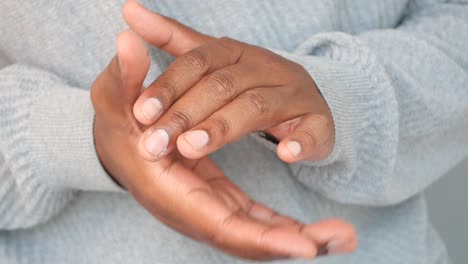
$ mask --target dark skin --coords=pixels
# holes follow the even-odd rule
[[[318,90],[312,78],[302,66],[265,49],[228,38],[215,38],[202,34],[175,21],[150,11],[133,1],[129,1],[124,8],[124,17],[132,29],[150,43],[173,55],[177,58],[159,78],[144,91],[134,106],[134,114],[138,121],[149,126],[140,142],[140,154],[147,160],[157,160],[177,148],[183,156],[193,159],[203,157],[236,140],[254,131],[264,131],[274,136],[279,142],[277,150],[279,158],[286,162],[291,163],[303,160],[322,160],[332,151],[334,143],[334,131],[333,120],[328,106]],[[154,29],[147,25],[155,25]]]
[[[313,258],[325,252],[327,248],[334,253],[345,253],[353,251],[357,244],[355,232],[351,225],[338,219],[329,219],[308,225],[274,211],[264,205],[254,201],[225,176],[223,172],[206,156],[189,159],[174,149],[156,161],[147,159],[141,156],[141,140],[148,129],[148,125],[138,121],[134,114],[134,105],[142,94],[142,84],[148,72],[150,61],[145,45],[138,35],[130,31],[125,31],[119,35],[117,43],[117,55],[95,81],[91,90],[91,97],[96,114],[94,130],[96,149],[103,165],[114,178],[133,195],[135,199],[160,221],[180,232],[195,239],[206,242],[227,253],[246,259],[267,260],[283,258]]]

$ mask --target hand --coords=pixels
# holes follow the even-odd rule
[[[294,162],[306,159],[315,160],[324,159],[332,150],[334,143],[334,128],[331,114],[327,105],[309,74],[299,65],[265,49],[227,38],[216,39],[197,32],[175,21],[152,12],[133,1],[129,1],[124,8],[124,17],[132,29],[150,43],[177,57],[174,63],[150,86],[143,93],[134,106],[134,114],[138,121],[149,126],[140,142],[140,153],[146,160],[158,160],[177,148],[183,156],[193,159],[205,156],[253,131],[263,130],[277,138],[280,142],[277,148],[278,155],[284,162]]]
[[[133,117],[132,108],[141,91],[143,81],[147,74],[150,62],[145,45],[134,32],[126,31],[119,35],[117,48],[118,54],[96,80],[91,88],[91,97],[96,114],[94,128],[95,143],[98,155],[103,165],[112,176],[136,198],[148,211],[165,224],[191,237],[208,243],[226,252],[243,258],[264,260],[289,257],[312,258],[318,254],[323,253],[327,247],[338,254],[352,251],[356,245],[354,229],[348,223],[338,220],[329,220],[307,225],[275,212],[263,205],[253,201],[223,174],[221,170],[208,158],[193,160],[186,159],[175,151],[156,162],[150,162],[143,159],[138,154],[137,144],[145,128]]]

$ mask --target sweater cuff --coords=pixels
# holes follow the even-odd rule
[[[338,161],[345,162],[350,165],[355,164],[353,150],[356,142],[354,140],[358,126],[363,123],[365,118],[362,114],[366,110],[361,106],[353,102],[353,97],[357,95],[353,93],[353,88],[359,86],[368,81],[362,76],[358,75],[353,72],[353,67],[344,65],[330,59],[316,56],[306,56],[278,51],[274,52],[289,60],[297,63],[304,67],[309,74],[310,74],[331,111],[335,130],[335,143],[331,152],[325,159],[316,161],[308,160],[300,161],[291,166],[301,173],[309,173],[299,168],[303,165],[310,167],[323,167],[334,163]],[[253,136],[266,147],[271,150],[275,150],[277,145],[267,138],[263,132],[255,132]],[[350,174],[343,174],[339,179],[343,182],[349,181]],[[334,179],[338,179],[335,174]]]
[[[120,191],[120,188],[107,174],[100,163],[95,149],[93,132],[94,112],[91,102],[89,91],[69,87],[58,78],[48,73],[24,66],[12,66],[2,70],[0,81],[2,88],[9,89],[8,93],[1,95],[6,103],[0,104],[1,112],[9,115],[6,119],[8,129],[1,129],[3,135],[1,137],[8,147],[7,151],[11,157],[22,157],[21,166],[14,166],[20,170],[29,169],[35,176],[36,180],[52,188],[77,190],[100,191]]]
[[[370,165],[383,170],[389,167],[387,162],[394,162],[396,141],[398,133],[398,116],[396,98],[389,78],[384,68],[377,57],[367,46],[363,41],[356,37],[342,33],[326,33],[316,35],[302,44],[294,53],[286,53],[278,50],[274,52],[303,66],[310,74],[327,103],[331,111],[335,128],[335,144],[333,150],[326,159],[319,161],[303,161],[290,165],[300,181],[333,199],[345,202],[350,200],[360,200],[361,197],[350,197],[350,184],[355,187],[359,186],[367,180],[360,177],[362,170]],[[258,137],[265,144],[272,148],[272,143]],[[354,192],[357,196],[360,192]]]

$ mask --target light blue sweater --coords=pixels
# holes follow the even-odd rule
[[[330,216],[346,218],[356,226],[360,242],[359,249],[352,255],[319,259],[316,263],[345,263],[352,264],[405,263],[418,264],[447,263],[446,250],[429,222],[423,193],[424,189],[468,154],[468,1],[418,0],[204,0],[145,0],[143,4],[207,34],[230,37],[268,48],[303,65],[310,73],[331,108],[336,128],[336,145],[329,157],[322,161],[288,165],[279,161],[273,151],[274,145],[258,136],[244,138],[214,154],[213,158],[231,178],[256,199],[266,203],[278,210],[308,222]],[[120,12],[124,0],[93,1],[89,0],[0,0],[0,263],[237,263],[241,262],[176,233],[154,219],[127,194],[118,189],[101,167],[95,152],[92,133],[93,115],[88,89],[115,52],[115,39],[118,32],[126,27]],[[153,49],[151,81],[166,68],[171,58]]]

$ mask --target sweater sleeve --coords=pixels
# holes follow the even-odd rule
[[[100,164],[93,143],[93,126],[94,114],[88,91],[68,86],[63,80],[48,72],[22,65],[11,65],[0,69],[0,229],[9,229],[26,228],[45,222],[66,207],[79,191],[118,191],[119,189],[108,176]]]
[[[386,29],[381,28],[353,35],[340,32],[323,33],[313,36],[302,44],[292,53],[277,52],[281,55],[302,65],[311,75],[330,107],[334,121],[336,142],[332,153],[324,160],[316,162],[302,162],[291,165],[292,171],[303,184],[331,199],[344,203],[380,206],[396,204],[420,192],[468,155],[468,1],[432,1],[412,1],[398,26]]]

